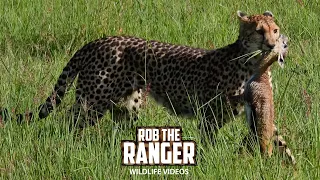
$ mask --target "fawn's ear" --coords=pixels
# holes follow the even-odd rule
[[[246,22],[249,21],[248,17],[246,13],[239,10],[237,11],[237,15],[240,21]]]
[[[272,12],[270,11],[266,11],[262,14],[265,16],[274,17]]]

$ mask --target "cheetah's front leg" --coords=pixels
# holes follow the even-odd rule
[[[206,139],[208,139],[210,143],[214,144],[215,142],[215,136],[219,129],[223,127],[224,125],[233,120],[235,116],[241,113],[241,108],[239,109],[238,105],[242,105],[243,103],[243,97],[244,96],[240,95],[238,96],[234,96],[229,99],[229,97],[222,97],[218,98],[202,108],[202,112],[200,113],[204,116],[201,117],[201,121],[199,125],[199,128],[202,135],[200,136],[202,137],[206,137]],[[202,142],[204,139],[202,138]],[[216,107],[214,108],[211,107]]]

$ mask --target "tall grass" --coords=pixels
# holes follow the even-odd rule
[[[134,126],[160,126],[167,125],[182,126],[186,138],[192,137],[203,150],[196,167],[182,167],[189,169],[189,175],[161,175],[161,179],[171,178],[198,179],[316,179],[320,177],[320,165],[319,106],[320,100],[318,94],[320,87],[319,65],[320,51],[319,13],[320,7],[318,1],[288,1],[284,0],[274,1],[260,1],[250,0],[246,1],[202,0],[197,1],[185,0],[170,1],[166,0],[152,1],[113,1],[29,0],[9,0],[0,2],[0,107],[8,107],[11,111],[22,112],[36,109],[50,93],[56,80],[67,62],[75,51],[88,42],[107,35],[131,35],[173,43],[205,48],[217,48],[233,42],[237,39],[238,24],[235,12],[239,9],[250,14],[263,12],[268,9],[273,12],[281,29],[290,39],[290,50],[284,70],[280,70],[276,65],[273,69],[273,80],[275,99],[277,124],[297,159],[298,164],[296,170],[282,163],[283,159],[277,152],[271,159],[264,159],[258,152],[251,155],[241,155],[237,153],[241,140],[247,133],[244,117],[239,117],[219,131],[216,145],[202,147],[198,130],[198,118],[186,119],[173,116],[164,109],[150,101]],[[44,120],[29,124],[18,125],[13,120],[0,127],[0,177],[12,179],[26,178],[31,179],[81,179],[85,178],[98,179],[142,179],[147,178],[158,179],[158,175],[130,176],[129,167],[121,166],[120,142],[124,139],[134,139],[135,128],[125,128],[118,122],[113,122],[108,113],[97,126],[88,128],[81,132],[70,132],[66,112],[74,100],[74,91],[70,90],[61,106]]]

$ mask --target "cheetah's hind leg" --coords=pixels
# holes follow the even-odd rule
[[[118,103],[114,106],[113,107],[111,111],[112,119],[116,122],[123,122],[123,120],[129,120],[130,125],[131,124],[132,126],[133,121],[136,121],[139,117],[139,111],[141,108],[143,102],[142,97],[143,93],[142,89],[139,89],[135,90],[130,94],[121,99],[119,103]],[[128,122],[128,121],[124,121],[127,122]]]
[[[95,125],[98,121],[98,120],[102,118],[109,106],[104,106],[90,105],[85,101],[81,100],[77,100],[68,111],[72,116],[71,116],[73,124],[71,125],[77,128],[83,129],[84,128],[87,126],[91,126]]]
[[[77,101],[73,105],[68,113],[73,115],[73,125],[81,129],[85,127],[86,125],[90,126],[94,125],[103,117],[107,110],[110,110],[111,114],[111,118],[116,122],[125,122],[124,119],[128,119],[132,122],[131,120],[138,120],[138,112],[142,104],[142,100],[141,96],[142,92],[139,88],[139,90],[134,91],[129,95],[126,96],[118,101],[105,100],[102,104],[92,104],[88,103],[84,97],[78,98],[82,95],[77,95]]]

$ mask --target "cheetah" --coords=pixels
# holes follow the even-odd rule
[[[274,123],[274,105],[272,88],[270,66],[273,62],[277,61],[282,69],[284,65],[284,58],[286,55],[288,50],[287,43],[288,40],[286,36],[280,35],[279,41],[273,49],[271,53],[266,56],[262,63],[261,62],[259,70],[256,70],[245,86],[244,97],[246,113],[246,118],[252,134],[256,134],[259,138],[260,149],[263,154],[265,153],[269,156],[271,156],[273,147],[271,142],[273,138],[275,144],[280,146],[280,150],[284,152],[289,158],[292,164],[296,164],[295,159],[283,138],[278,133],[278,131]]]
[[[93,125],[109,110],[117,109],[121,105],[137,116],[143,102],[142,96],[148,84],[150,96],[177,115],[191,115],[202,114],[201,118],[204,123],[205,132],[214,132],[239,113],[243,105],[227,100],[244,93],[245,84],[259,66],[265,54],[274,48],[280,35],[280,30],[274,19],[273,14],[269,11],[256,15],[250,16],[238,10],[237,14],[240,24],[238,37],[235,42],[221,48],[210,50],[166,43],[134,37],[120,36],[115,36],[98,39],[87,44],[76,52],[64,68],[58,79],[53,91],[43,104],[39,105],[39,119],[45,118],[60,104],[67,89],[77,77],[76,92],[76,100],[70,110],[75,116],[75,124],[78,123],[79,117],[84,117],[89,124]],[[33,117],[33,113],[27,113],[27,117]],[[21,114],[17,117],[25,116]]]

